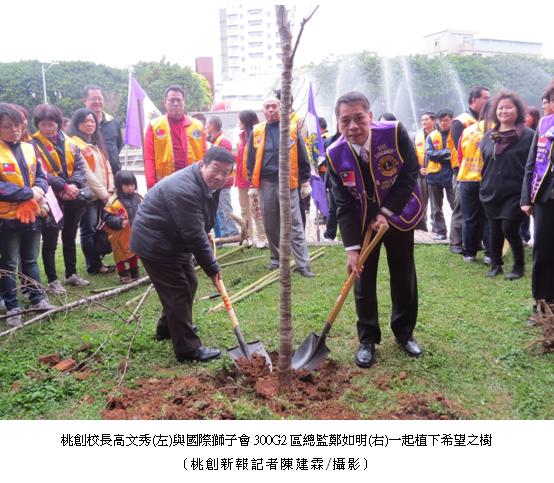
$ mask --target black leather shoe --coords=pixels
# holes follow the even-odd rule
[[[355,363],[360,367],[364,368],[368,368],[372,366],[375,362],[375,344],[371,343],[361,343],[355,357]]]
[[[451,247],[450,245],[450,252],[454,254],[463,254],[463,248],[460,246],[456,245],[452,245]]]
[[[397,340],[397,342],[401,348],[402,348],[405,353],[412,357],[417,357],[421,356],[422,352],[423,352],[421,347],[417,341],[414,338],[410,338],[406,343],[401,343],[401,342]]]
[[[279,265],[278,264],[270,263],[268,266],[268,270],[273,271],[279,269]]]
[[[311,271],[309,267],[295,267],[294,270],[296,272],[305,277],[311,278],[316,276],[315,275],[312,271]]]
[[[207,362],[211,360],[219,358],[221,355],[221,350],[219,349],[210,348],[202,346],[191,353],[177,358],[178,362],[189,362],[187,361],[196,362]]]
[[[486,273],[486,277],[495,277],[499,275],[503,274],[503,272],[502,265],[498,265],[493,263],[493,264],[490,265],[491,269]]]
[[[524,275],[524,267],[522,266],[516,266],[514,265],[511,271],[505,275],[505,279],[508,280],[515,280],[523,277]]]

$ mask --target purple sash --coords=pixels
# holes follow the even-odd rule
[[[554,115],[549,115],[540,120],[538,128],[538,132],[537,153],[531,183],[531,202],[534,203],[535,199],[549,168],[554,137]]]
[[[375,201],[380,208],[393,186],[404,163],[403,159],[397,149],[397,122],[376,122],[371,125],[370,138],[370,170],[375,189]],[[368,205],[368,198],[357,156],[345,137],[341,136],[338,140],[329,147],[327,151],[332,164],[343,184],[360,204],[361,223],[363,227],[366,216]],[[418,223],[423,215],[423,208],[419,191],[416,183],[407,203],[400,214],[395,214],[389,218],[389,222],[399,230],[406,231],[413,229]]]

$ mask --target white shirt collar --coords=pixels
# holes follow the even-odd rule
[[[370,142],[370,137],[369,135],[363,145],[353,144],[351,143],[352,148],[353,148],[358,156],[360,155],[360,152],[362,147],[366,149],[367,152],[369,152]]]

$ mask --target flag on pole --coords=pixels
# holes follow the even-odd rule
[[[308,112],[306,118],[306,122],[309,138],[310,136],[310,143],[314,149],[314,159],[316,155],[318,167],[326,159],[324,143],[321,134],[319,125],[318,116],[316,111],[312,88],[312,84],[310,82],[308,97]]]
[[[126,144],[136,147],[141,147],[144,134],[141,129],[141,124],[145,130],[151,120],[161,115],[161,113],[156,107],[134,77],[130,74],[129,79],[129,89],[125,140]],[[138,119],[142,116],[142,122]]]
[[[305,122],[307,129],[314,158],[318,166],[325,161],[326,157],[324,144],[321,136],[318,118],[313,97],[312,85],[310,82],[308,97],[308,112],[306,116]],[[318,210],[326,217],[328,216],[328,208],[325,185],[321,177],[316,172],[310,176],[310,182],[312,189],[312,197]]]

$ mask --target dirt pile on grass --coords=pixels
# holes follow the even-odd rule
[[[350,387],[352,373],[350,369],[342,367],[333,361],[327,361],[322,369],[310,375],[304,373],[294,374],[292,384],[289,390],[279,393],[278,376],[276,371],[270,372],[263,357],[254,354],[252,365],[246,360],[238,360],[239,369],[232,371],[221,371],[213,375],[202,373],[192,376],[167,379],[146,379],[138,381],[138,387],[134,389],[124,389],[119,397],[111,398],[102,415],[105,419],[235,419],[234,404],[237,400],[247,401],[254,407],[266,407],[277,417],[285,417],[319,419],[358,419],[360,415],[340,402],[345,390]]]

